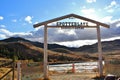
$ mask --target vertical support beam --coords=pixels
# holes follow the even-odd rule
[[[44,25],[44,79],[47,79],[48,77],[48,70],[47,66],[48,60],[47,47],[47,25]]]
[[[17,62],[17,80],[21,80],[21,62]]]
[[[97,33],[98,43],[98,47],[99,59],[99,73],[100,77],[103,76],[103,71],[102,58],[102,48],[101,41],[100,30],[100,26],[98,25],[97,29]]]
[[[13,71],[12,76],[12,80],[14,80],[15,76],[15,53],[13,53],[13,69],[12,67]]]

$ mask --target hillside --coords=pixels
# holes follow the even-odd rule
[[[43,43],[30,41],[22,38],[20,37],[12,37],[2,40],[0,40],[0,42],[28,42],[32,44],[37,47],[43,48]],[[64,46],[56,44],[48,44],[48,49],[52,50],[50,49],[61,48],[71,50],[75,49],[76,48],[71,48]]]
[[[77,48],[62,46],[57,44],[48,44],[48,49],[51,50],[59,52],[63,51],[62,52],[62,54],[64,50],[65,52],[63,53],[66,53],[67,51],[67,53],[71,51],[74,52],[83,52],[92,53],[96,53],[97,51],[97,43],[92,45],[87,45]],[[113,41],[108,41],[102,42],[102,48],[103,52],[108,52],[113,51],[120,50],[120,40],[115,40]],[[30,41],[19,37],[14,38],[16,37],[12,37],[7,39],[1,40],[0,41],[1,42],[28,42],[37,47],[42,48],[43,48],[43,43],[35,42]]]
[[[14,53],[16,55],[14,56],[18,59],[26,60],[27,58],[27,60],[42,61],[43,59],[43,48],[40,48],[35,46],[28,42],[2,42],[4,41],[0,42],[0,56],[3,57],[12,58]],[[66,54],[58,52],[56,52],[48,50],[48,60],[49,62],[64,61],[81,61],[90,60],[86,58],[86,59],[80,56],[73,54]]]
[[[103,52],[109,52],[113,51],[120,50],[120,40],[115,40],[113,41],[106,41],[102,42],[102,48]],[[74,49],[74,51],[86,52],[91,53],[96,53],[97,51],[97,47],[98,49],[97,45],[98,47],[97,43],[92,45],[87,45]]]
[[[11,58],[13,57],[13,53],[15,53],[16,58],[21,59],[25,59],[37,61],[42,61],[43,59],[43,43],[35,42],[30,41],[19,37],[12,37],[7,39],[1,40],[0,41],[0,56],[2,57],[6,57]],[[93,56],[92,54],[87,54],[90,53],[96,53],[97,51],[97,43],[92,45],[87,45],[77,48],[70,48],[68,47],[55,44],[48,44],[48,55],[49,53],[48,59],[50,62],[61,61],[81,61],[96,60],[98,59],[97,56]],[[102,42],[103,52],[107,52],[107,53],[116,51],[120,52],[120,40],[113,40],[115,41],[110,41]]]

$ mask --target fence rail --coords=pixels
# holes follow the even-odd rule
[[[64,72],[69,72],[70,71],[75,73],[76,72],[81,72],[79,73],[84,72],[98,72],[98,66],[97,62],[92,62],[94,63],[79,63],[65,64],[51,65],[48,66],[50,72],[51,71]]]
[[[7,75],[14,70],[12,69],[10,70],[1,77],[0,80],[1,80]]]
[[[4,79],[10,72],[13,72],[11,78],[12,76],[12,80],[14,80],[14,74],[15,76],[14,71],[15,67],[15,63],[14,58],[12,61],[6,62],[2,64],[0,64],[0,68],[8,68],[6,67],[10,68],[10,70],[6,72],[5,73],[5,74],[0,77],[0,80]]]
[[[14,62],[12,61],[5,63],[0,65],[0,68],[10,66],[8,65],[12,66],[10,65]]]

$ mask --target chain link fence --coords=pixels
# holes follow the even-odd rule
[[[116,59],[113,60],[105,61],[105,69],[106,75],[109,74],[115,75],[120,77],[120,60],[114,60]]]
[[[28,62],[25,61],[21,62],[21,79],[24,80],[36,80],[42,77],[43,77],[43,64],[39,62]]]
[[[48,65],[49,75],[49,76],[51,79],[52,80],[58,79],[59,77],[59,80],[63,80],[64,77],[64,80],[75,80],[73,79],[79,80],[79,78],[82,78],[88,80],[92,77],[95,76],[99,75],[98,74],[98,62],[84,62],[82,63],[76,63],[64,64],[60,64]],[[28,62],[25,61],[21,62],[21,79],[24,80],[40,80],[38,79],[43,78],[43,63],[37,62]],[[120,63],[117,59],[117,62],[116,60],[113,60],[109,61],[105,61],[104,70],[105,75],[110,74],[111,74],[115,75],[120,76]],[[71,78],[73,77],[74,79]]]

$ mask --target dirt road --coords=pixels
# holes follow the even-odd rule
[[[95,77],[95,74],[84,74],[80,73],[82,74],[62,74],[56,75],[58,74],[54,75],[51,75],[50,78],[52,80],[95,80],[91,78]]]

